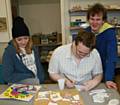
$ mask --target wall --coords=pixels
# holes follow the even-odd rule
[[[8,42],[11,38],[12,35],[11,34],[12,23],[11,8],[10,0],[0,0],[0,19],[1,17],[4,18],[2,17],[6,18],[7,28],[7,30],[0,32],[0,63],[2,63],[2,57],[4,50],[4,49],[6,46]]]
[[[0,18],[5,18],[6,20],[7,27],[5,31],[0,31],[0,36],[3,36],[0,38],[0,42],[8,42],[11,38],[11,32],[12,22],[11,11],[11,7],[10,0],[0,0]]]
[[[60,4],[59,0],[19,0],[19,12],[20,16],[24,17],[25,20],[30,30],[31,34],[38,33],[43,32],[41,33],[47,34],[55,31],[60,32],[61,32],[61,24],[60,20],[61,22],[60,8]]]
[[[2,62],[2,56],[5,48],[7,44],[8,43],[0,43],[0,65]]]

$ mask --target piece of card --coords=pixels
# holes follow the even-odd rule
[[[49,98],[51,91],[46,91],[42,92],[39,92],[38,95],[38,99],[45,99],[49,100]]]
[[[80,100],[80,99],[79,95],[75,95],[73,96],[74,100],[78,100],[76,101]]]
[[[91,90],[89,94],[90,95],[94,95],[92,94],[99,93],[106,92],[106,90],[104,89],[94,89],[96,90]]]
[[[51,100],[55,102],[63,99],[61,98],[63,97],[61,97],[59,92],[53,92],[55,93],[51,93],[50,96]]]
[[[83,85],[75,85],[75,88],[79,91],[84,91],[86,87]]]
[[[58,105],[58,104],[53,102],[49,102],[48,105]]]

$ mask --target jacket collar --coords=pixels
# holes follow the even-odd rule
[[[106,21],[100,29],[99,28],[99,33],[101,33],[110,28],[113,28],[113,26],[109,24],[108,24]]]

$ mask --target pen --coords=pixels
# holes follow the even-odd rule
[[[69,80],[70,82],[75,83],[75,81],[70,79],[69,77],[64,74],[65,78]]]
[[[76,80],[75,85],[85,85],[79,81],[77,81]]]

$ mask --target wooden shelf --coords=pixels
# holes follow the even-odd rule
[[[107,11],[120,11],[120,9],[107,9]]]
[[[69,13],[82,12],[87,12],[87,9],[83,10],[78,10],[80,9],[76,10],[69,10]],[[120,9],[107,9],[107,11],[120,11]]]
[[[75,27],[70,27],[70,30],[77,30],[82,29],[84,28],[77,26],[73,26]]]
[[[118,26],[114,26],[117,28],[120,28],[120,26],[116,25]]]
[[[69,10],[69,13],[76,13],[83,12],[87,12],[87,10]]]
[[[34,46],[42,46],[40,47],[44,46],[42,47],[47,46],[58,46],[63,44],[60,42],[59,43],[55,43],[45,44],[34,44]]]

